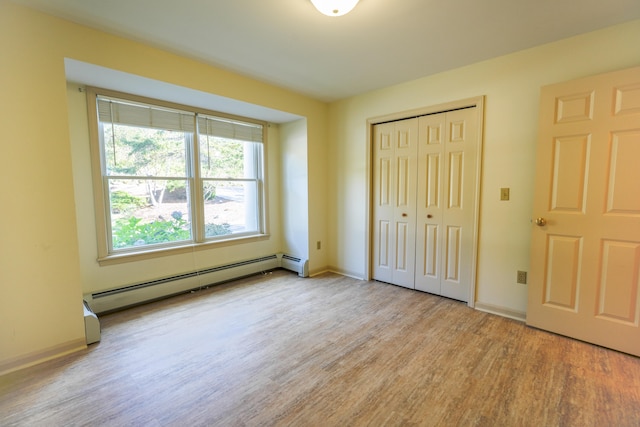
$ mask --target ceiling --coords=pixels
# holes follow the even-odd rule
[[[350,14],[340,17],[328,17],[317,12],[309,0],[13,0],[19,3],[98,29],[155,46],[328,102],[444,71],[608,26],[640,18],[640,0],[362,0]]]

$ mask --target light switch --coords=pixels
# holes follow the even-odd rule
[[[505,201],[509,200],[510,194],[510,189],[508,188],[501,188],[500,193],[500,199],[501,201]]]

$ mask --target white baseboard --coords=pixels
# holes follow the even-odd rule
[[[477,310],[497,315],[519,321],[524,322],[526,321],[526,313],[524,312],[517,311],[507,308],[484,303],[477,301],[476,300],[474,308]]]
[[[41,350],[9,359],[0,363],[0,376],[22,369],[75,352],[83,350],[87,348],[85,337],[83,337],[76,340],[74,340]]]
[[[476,301],[472,307],[476,310],[493,314],[512,319],[517,321],[524,322],[526,321],[526,312],[522,312],[503,307]],[[357,273],[347,271],[333,266],[328,266],[320,270],[316,270],[311,273],[310,277],[316,276],[325,273],[333,273],[359,280],[367,280]]]
[[[342,269],[332,266],[328,266],[322,271],[325,272],[329,272],[337,274],[355,279],[360,280],[366,280],[361,274]]]

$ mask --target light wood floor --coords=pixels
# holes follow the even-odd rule
[[[280,425],[305,426],[413,426],[640,426],[640,359],[530,328],[518,322],[470,309],[462,303],[377,282],[363,282],[331,274],[305,280],[283,270],[101,317],[102,341],[84,352],[59,359],[0,378],[0,426],[196,426],[259,426]]]

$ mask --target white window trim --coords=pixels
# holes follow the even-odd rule
[[[267,150],[267,122],[165,101],[133,95],[101,88],[86,87],[89,124],[94,202],[98,248],[98,261],[100,265],[109,265],[179,254],[269,239],[266,190]],[[240,233],[209,239],[204,238],[204,220],[199,206],[202,202],[201,185],[190,185],[194,209],[193,220],[194,236],[192,241],[113,251],[111,247],[111,235],[107,199],[109,194],[105,184],[99,130],[97,103],[98,96],[103,96],[122,99],[214,117],[262,125],[262,163],[256,167],[260,168],[257,188],[258,218],[258,232]],[[189,179],[191,183],[199,183],[210,178],[202,178],[196,164],[190,165],[194,172]],[[195,131],[192,146],[192,163],[199,158],[198,135]]]

